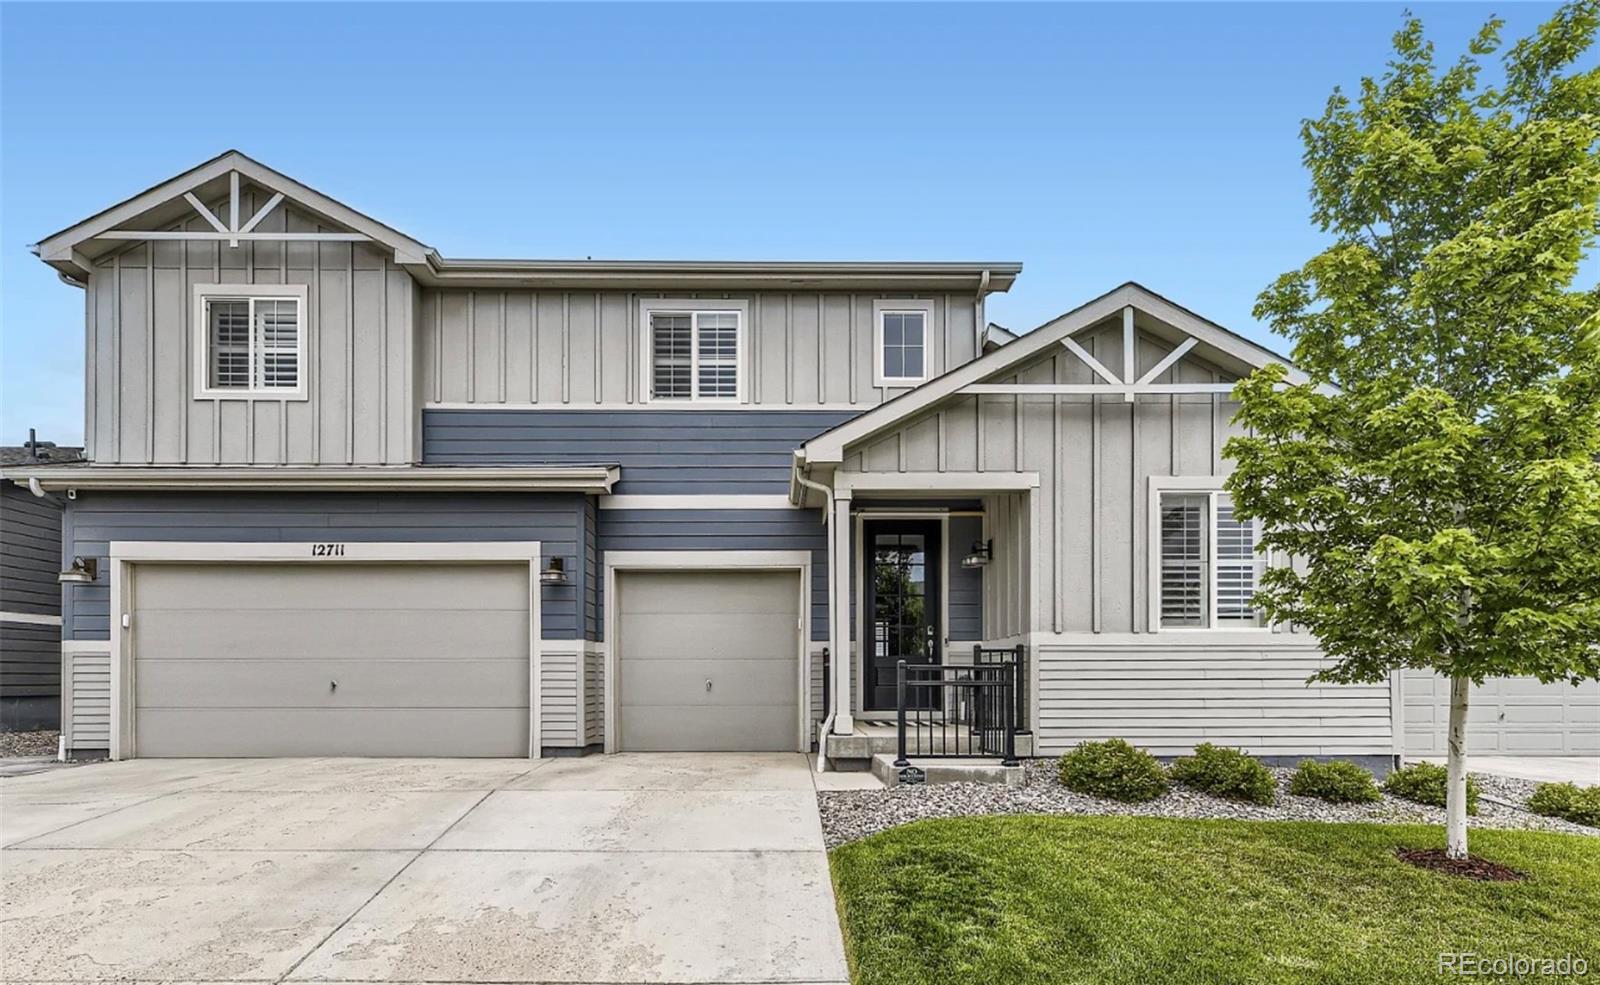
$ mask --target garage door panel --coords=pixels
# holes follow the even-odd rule
[[[423,695],[431,706],[469,708],[525,708],[528,700],[528,664],[525,656],[520,659],[471,659],[380,661],[348,659],[334,660],[276,660],[226,661],[222,667],[209,660],[140,659],[135,684],[136,701],[141,709],[198,707],[213,708],[288,708],[409,707]],[[330,688],[330,681],[338,681],[338,688]]]
[[[694,706],[654,705],[628,708],[622,722],[622,747],[630,751],[792,751],[796,744],[795,712],[792,705],[751,706],[706,708]],[[774,721],[782,723],[782,728],[773,728]]]
[[[794,709],[798,691],[794,659],[788,661],[688,660],[678,662],[625,660],[620,677],[621,694],[628,705],[676,705],[721,706],[748,704],[782,704]],[[708,693],[704,682],[709,679],[714,684]]]
[[[627,611],[636,614],[673,616],[735,612],[789,614],[797,612],[796,574],[767,572],[716,572],[674,571],[670,572],[628,572],[622,577],[629,595]],[[708,578],[715,587],[714,594],[707,592]]]
[[[800,573],[793,571],[673,571],[669,572],[625,572],[618,577],[617,614],[619,746],[634,751],[789,751],[798,747]],[[707,678],[713,681],[711,693],[704,690]]]
[[[690,656],[755,659],[794,662],[796,651],[797,618],[795,614],[732,613],[668,616],[639,614],[628,612],[619,619],[619,630],[626,643],[629,659],[646,661],[660,659],[675,660]]]
[[[393,654],[471,658],[487,656],[528,656],[529,622],[527,612],[378,610],[244,611],[143,610],[138,613],[138,637],[141,654],[159,655],[162,659],[257,659],[267,647],[273,656],[289,658],[340,658],[355,650],[377,657]]]
[[[527,709],[374,708],[306,709],[228,709],[156,709],[140,713],[135,741],[142,756],[192,755],[196,729],[206,736],[204,756],[231,757],[303,756],[526,757],[529,725]]]
[[[219,609],[314,610],[400,609],[421,611],[462,608],[526,611],[529,597],[527,568],[501,564],[399,564],[385,565],[334,563],[278,564],[220,564],[203,566],[204,577],[196,577],[197,565],[148,564],[139,569],[139,609],[207,610]]]
[[[526,756],[528,752],[529,645],[528,572],[526,564],[292,563],[272,564],[151,564],[135,565],[133,629],[134,744],[139,756],[369,755],[374,756]]]
[[[1531,677],[1490,679],[1470,693],[1468,713],[1468,750],[1470,754],[1525,755],[1592,755],[1600,751],[1600,682],[1586,682],[1578,687],[1563,683],[1543,684]],[[1405,753],[1410,756],[1444,756],[1447,752],[1449,684],[1445,679],[1426,671],[1409,671],[1404,681]]]

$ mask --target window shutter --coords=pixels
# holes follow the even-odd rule
[[[1205,573],[1206,547],[1204,536],[1207,497],[1190,495],[1162,496],[1160,536],[1160,624],[1165,627],[1205,626]]]
[[[736,398],[738,394],[737,365],[738,315],[733,312],[710,312],[697,315],[698,329],[698,374],[696,398]]]
[[[652,397],[666,399],[687,399],[692,397],[693,317],[689,314],[651,314],[652,352]]]
[[[1255,530],[1253,524],[1235,519],[1233,504],[1227,496],[1219,496],[1217,502],[1215,528],[1217,558],[1216,575],[1216,616],[1218,624],[1253,626],[1258,625],[1258,614],[1250,603],[1257,583],[1258,557],[1255,552]]]

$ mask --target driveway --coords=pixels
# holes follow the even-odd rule
[[[1468,754],[1468,771],[1505,776],[1540,782],[1572,782],[1584,785],[1600,784],[1600,756],[1569,756],[1565,757],[1539,756],[1494,756]],[[1444,757],[1418,757],[1423,761],[1444,765],[1448,760]]]
[[[847,976],[810,769],[800,755],[627,755],[547,760],[154,760],[99,764],[0,781],[0,980],[69,982],[114,980],[416,982],[844,982]]]

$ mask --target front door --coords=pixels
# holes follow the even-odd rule
[[[862,527],[867,552],[865,606],[868,617],[868,654],[865,709],[872,712],[896,709],[896,663],[903,659],[909,664],[938,664],[942,655],[940,604],[940,523],[935,520],[867,520]],[[936,707],[938,700],[938,689],[920,687],[910,692],[910,707]]]

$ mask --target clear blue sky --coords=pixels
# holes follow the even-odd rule
[[[1276,346],[1249,314],[1259,289],[1321,248],[1310,224],[1297,124],[1320,109],[1332,86],[1381,69],[1402,4],[1317,5],[557,6],[485,5],[0,5],[0,440],[16,444],[35,425],[43,438],[75,443],[82,435],[82,296],[27,252],[27,244],[233,146],[456,257],[1021,260],[1027,267],[1012,293],[991,298],[989,317],[1021,331],[1133,278],[1207,316]],[[1419,4],[1431,33],[1453,57],[1492,7]],[[1528,33],[1554,6],[1504,4],[1508,38]]]

